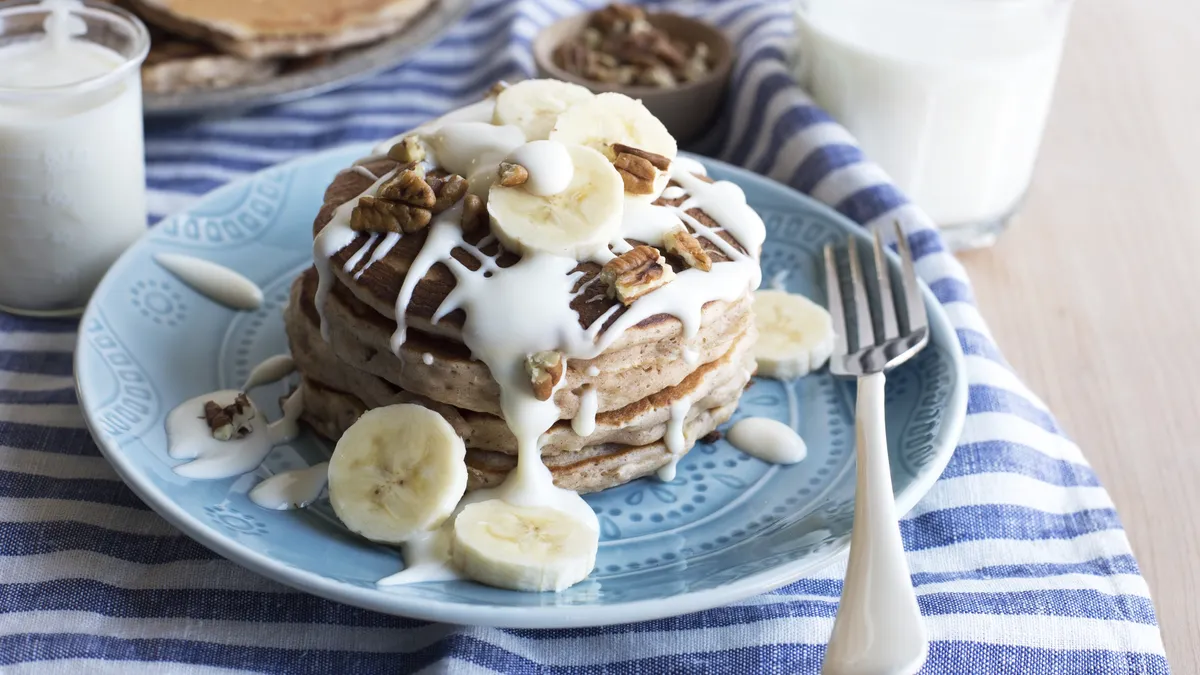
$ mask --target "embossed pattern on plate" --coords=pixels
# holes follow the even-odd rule
[[[767,465],[721,442],[699,445],[681,461],[676,479],[668,483],[646,478],[587,498],[601,521],[602,541],[596,569],[588,580],[560,594],[522,594],[460,581],[378,589],[373,582],[401,568],[399,553],[347,533],[324,500],[303,511],[277,512],[258,509],[246,494],[264,476],[324,460],[330,448],[310,434],[274,450],[256,473],[221,481],[191,481],[174,474],[167,454],[162,419],[176,403],[205,391],[239,386],[255,363],[287,349],[281,315],[291,280],[311,262],[310,223],[328,180],[366,148],[358,146],[324,153],[266,171],[245,182],[216,191],[191,210],[163,222],[119,260],[102,283],[85,315],[76,364],[81,405],[102,449],[124,479],[148,504],[201,543],[263,574],[325,597],[382,611],[448,622],[530,627],[582,626],[648,619],[704,609],[783,585],[846,548],[853,516],[853,385],[821,373],[790,383],[759,379],[745,394],[736,416],[767,416],[792,424],[808,441],[808,459],[788,467]],[[965,381],[958,343],[939,305],[927,294],[934,337],[928,350],[889,377],[887,410],[894,486],[901,509],[906,511],[927,491],[949,459],[965,413]],[[765,280],[786,269],[786,288],[824,302],[819,254],[825,242],[843,239],[850,226],[837,214],[790,190],[753,174],[705,159],[715,177],[737,181],[769,225],[763,260]],[[265,290],[264,306],[253,312],[234,312],[201,298],[151,261],[159,251],[185,252],[218,261],[248,276]],[[253,397],[274,417],[289,381],[254,390]]]

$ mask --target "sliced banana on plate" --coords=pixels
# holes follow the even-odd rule
[[[832,354],[835,338],[831,317],[826,309],[803,296],[779,290],[759,290],[754,293],[754,311],[759,335],[754,350],[759,375],[783,380],[801,377],[823,366]]]
[[[419,405],[399,404],[372,409],[362,415],[341,437],[330,461],[328,472],[330,501],[337,515],[349,529],[371,540],[389,543],[399,543],[440,526],[452,513],[466,490],[467,478],[464,443],[448,422],[437,413]]]
[[[542,79],[532,79],[516,83],[506,88],[497,95],[492,123],[499,125],[512,125],[520,127],[529,141],[547,139],[560,113],[574,105],[591,99],[594,95],[587,89],[579,85],[556,80]]]
[[[560,591],[586,578],[594,567],[598,541],[595,531],[587,525],[563,511],[547,507],[514,506],[502,500],[494,499],[467,505],[454,520],[453,562],[467,577],[495,587],[525,591]]]
[[[541,252],[582,260],[590,257],[618,237],[622,222],[623,182],[612,165],[599,151],[580,146],[568,146],[567,150],[573,167],[573,176],[566,189],[556,194],[545,196],[532,194],[522,185],[507,187],[497,183],[489,191],[487,208],[492,220],[492,231],[507,249],[522,254]]]
[[[667,161],[674,161],[678,153],[676,142],[664,125],[639,101],[618,93],[603,93],[570,107],[558,117],[549,138],[567,145],[581,145],[595,149],[613,162],[617,158],[612,146],[619,144],[664,157]],[[670,180],[666,171],[658,170],[653,195],[659,194]]]

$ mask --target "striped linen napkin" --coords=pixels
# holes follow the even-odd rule
[[[0,669],[6,673],[278,672],[599,673],[684,672],[817,672],[836,609],[844,562],[764,596],[707,612],[638,624],[562,631],[504,630],[429,624],[336,604],[277,585],[227,562],[180,534],[147,508],[119,481],[83,428],[70,375],[76,323],[0,317]],[[1111,502],[1078,449],[1000,355],[975,306],[969,282],[922,212],[912,206],[858,150],[852,138],[796,88],[784,64],[793,30],[788,4],[755,0],[723,3],[678,2],[674,8],[706,16],[740,43],[730,107],[718,125],[708,151],[803,190],[866,226],[899,218],[909,230],[920,273],[950,314],[966,355],[970,384],[969,411],[961,443],[940,481],[901,524],[931,643],[928,673],[1167,673],[1155,612]],[[146,139],[153,220],[192,202],[204,192],[281,160],[342,143],[383,138],[478,97],[498,78],[518,79],[533,72],[529,43],[540,26],[603,0],[483,0],[449,35],[404,66],[350,89],[228,120],[150,125]]]

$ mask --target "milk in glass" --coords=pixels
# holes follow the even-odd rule
[[[799,0],[797,74],[819,103],[855,135],[868,157],[883,167],[902,190],[945,229],[952,243],[967,246],[986,242],[1016,208],[1029,183],[1052,96],[1068,19],[1069,0]]]
[[[149,45],[145,27],[121,10],[92,8],[67,0],[52,0],[0,9],[0,307],[10,311],[41,314],[67,314],[81,309],[107,268],[146,228],[143,139],[139,67]]]

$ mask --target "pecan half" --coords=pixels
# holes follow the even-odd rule
[[[461,222],[463,231],[467,233],[471,233],[487,227],[489,222],[486,206],[481,198],[474,194],[467,194],[464,198],[464,203]]]
[[[565,359],[561,353],[554,351],[543,351],[527,356],[525,364],[527,372],[530,376],[534,394],[538,400],[545,401],[551,397],[554,388],[562,378],[565,370]]]
[[[405,169],[381,184],[376,196],[380,199],[399,202],[415,207],[430,208],[436,204],[436,194],[421,172],[413,169]]]
[[[421,161],[426,158],[426,152],[424,147],[415,136],[406,136],[400,141],[396,143],[388,150],[387,157],[401,164],[408,164]]]
[[[657,173],[652,164],[646,159],[629,154],[617,154],[614,165],[621,177],[624,185],[624,191],[630,194],[641,195],[652,194],[654,190],[654,184]]]
[[[679,257],[691,268],[695,268],[707,272],[713,267],[711,258],[698,241],[684,226],[680,225],[664,234],[663,238],[664,248],[669,252]]]
[[[527,169],[522,165],[507,161],[499,163],[498,174],[498,183],[505,187],[513,187],[521,185],[528,181],[529,175]]]
[[[636,247],[605,264],[600,273],[600,282],[609,285],[609,295],[615,297],[625,305],[630,305],[637,299],[670,282],[676,276],[657,249],[649,246],[642,245]]]
[[[669,171],[671,160],[665,156],[620,143],[613,143],[612,148],[614,155],[627,154],[646,159],[655,168],[661,171]]]
[[[414,233],[428,226],[432,216],[431,210],[362,195],[352,212],[350,225],[353,230],[380,233],[393,232]]]

